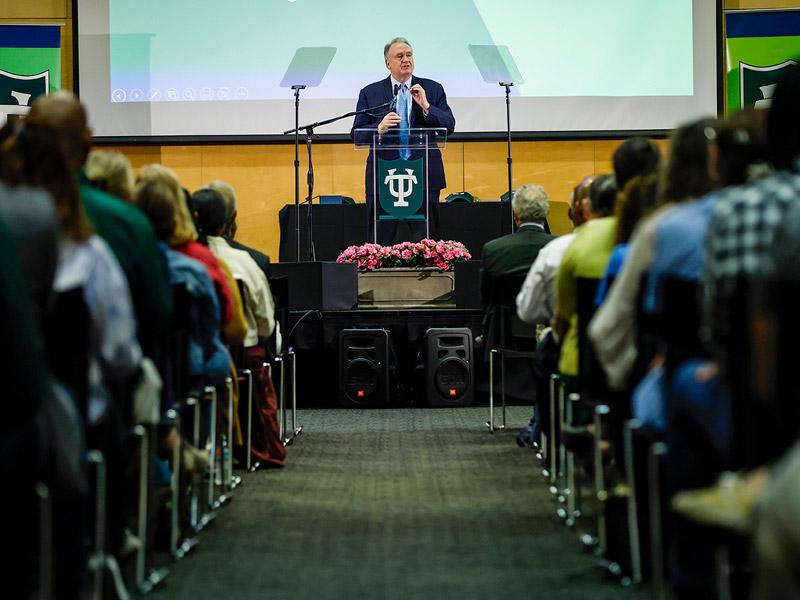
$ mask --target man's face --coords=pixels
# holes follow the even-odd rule
[[[414,67],[413,54],[411,47],[404,43],[399,42],[391,45],[386,60],[386,65],[392,75],[397,81],[404,82],[411,76]]]

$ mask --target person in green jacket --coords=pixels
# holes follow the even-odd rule
[[[88,217],[95,230],[109,245],[127,278],[131,293],[138,327],[137,334],[144,354],[153,358],[157,357],[160,341],[168,331],[172,309],[172,295],[168,280],[165,258],[158,245],[150,222],[138,208],[91,186],[82,170],[91,146],[91,137],[86,110],[70,92],[62,91],[48,96],[42,96],[35,101],[27,118],[54,128],[62,135],[65,153],[74,171],[80,173],[80,195]]]

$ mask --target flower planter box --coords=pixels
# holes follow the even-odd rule
[[[441,271],[434,269],[387,268],[374,271],[358,272],[358,308],[455,307],[455,275],[453,271]]]

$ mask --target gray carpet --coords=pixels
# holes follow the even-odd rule
[[[289,447],[286,468],[247,475],[232,504],[221,510],[216,523],[203,535],[197,553],[174,565],[166,587],[154,597],[179,599],[322,598],[430,599],[451,598],[461,600],[515,597],[522,599],[634,599],[634,594],[601,580],[591,557],[582,553],[574,536],[554,516],[552,500],[540,476],[532,451],[517,448],[511,431],[490,435],[483,425],[487,408],[458,409],[310,410],[299,413],[306,431]],[[526,407],[509,408],[509,424],[524,425],[530,412]]]

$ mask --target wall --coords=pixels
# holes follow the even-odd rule
[[[127,146],[118,148],[129,157],[135,168],[150,162],[163,163],[176,171],[184,186],[192,190],[213,179],[224,179],[235,187],[239,200],[239,238],[276,258],[278,253],[278,211],[285,204],[294,201],[293,145],[203,145],[199,146]],[[514,142],[514,187],[530,182],[543,184],[551,198],[551,227],[557,234],[567,231],[566,205],[571,188],[586,175],[610,171],[610,156],[619,140],[583,140],[575,141]],[[458,142],[448,144],[443,156],[449,186],[442,194],[465,190],[482,199],[496,199],[507,189],[505,142]],[[317,144],[314,150],[315,194],[344,194],[358,199],[363,197],[364,153],[355,151],[349,144]],[[62,32],[63,64],[63,88],[72,88],[72,13],[70,0],[0,0],[0,22],[57,22],[66,24]],[[725,9],[800,7],[800,1],[760,0],[724,0]],[[306,162],[304,156],[301,160],[301,196],[305,195],[304,189]],[[498,97],[498,110],[505,110],[502,101]]]

